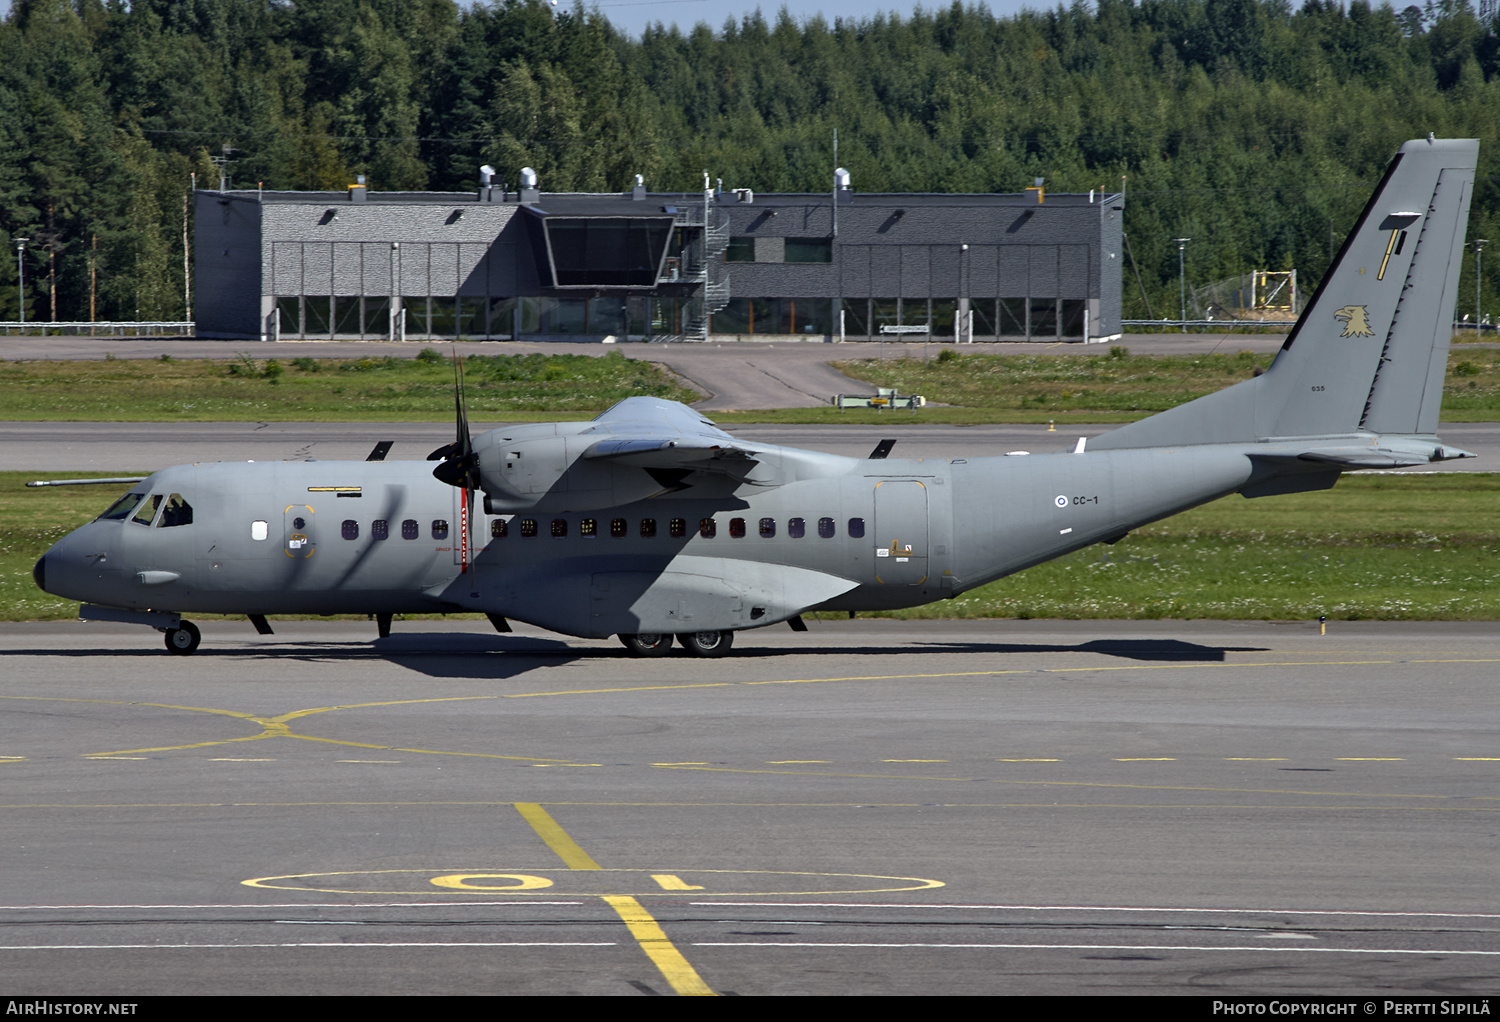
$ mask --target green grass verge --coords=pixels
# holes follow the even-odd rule
[[[443,355],[427,348],[418,358],[292,359],[171,360],[31,361],[0,363],[0,420],[51,421],[449,421],[453,414],[452,367]],[[1247,352],[1180,356],[1131,356],[1122,347],[1045,355],[978,355],[934,347],[931,359],[858,360],[835,365],[865,383],[924,395],[932,404],[918,411],[837,410],[830,406],[714,414],[716,421],[807,424],[1012,423],[1120,423],[1132,421],[1244,380],[1269,364],[1272,356]],[[656,364],[627,358],[618,349],[602,356],[533,354],[465,357],[464,364],[470,416],[473,421],[588,419],[621,399],[638,394],[691,402],[699,398]],[[1473,348],[1451,353],[1443,407],[1445,421],[1500,420],[1500,350]]]
[[[1500,520],[1494,512],[1500,497],[1500,474],[1346,477],[1333,490],[1252,500],[1232,496],[1140,530],[1114,546],[1096,546],[946,601],[890,615],[894,617],[1316,619],[1500,620]],[[0,472],[0,621],[75,618],[78,606],[38,591],[31,578],[32,566],[53,541],[103,511],[123,487],[23,489],[28,474]]]
[[[447,358],[427,348],[417,358],[291,359],[174,360],[36,361],[0,363],[0,419],[35,421],[444,421],[453,419],[453,368]],[[570,355],[469,356],[462,360],[470,418],[488,421],[555,418],[557,412],[587,419],[623,398],[640,394],[687,402],[699,399],[658,366],[614,351],[602,356]]]
[[[964,354],[952,348],[935,351],[931,359],[860,360],[835,364],[842,372],[875,386],[889,387],[976,412],[982,409],[994,422],[1113,422],[1134,420],[1181,404],[1246,379],[1269,366],[1273,356],[1248,352],[1170,356],[1135,356],[1116,345],[1097,354],[1037,355]],[[1444,421],[1492,421],[1500,418],[1500,351],[1487,348],[1450,352],[1442,411]],[[946,409],[926,409],[915,414],[919,420],[936,421]],[[883,419],[893,423],[912,417],[910,413],[890,412]]]

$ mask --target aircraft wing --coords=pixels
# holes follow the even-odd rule
[[[760,446],[740,441],[688,407],[676,402],[643,397],[633,397],[621,401],[595,419],[594,424],[584,435],[599,433],[603,437],[583,451],[582,458],[592,460],[602,459],[643,468],[690,469],[705,471],[743,470],[748,462],[756,461],[761,450]]]

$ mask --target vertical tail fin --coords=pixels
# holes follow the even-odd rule
[[[1271,368],[1264,375],[1092,440],[1092,449],[1245,442],[1274,438],[1387,434],[1432,434],[1436,431],[1478,149],[1478,140],[1427,140],[1409,141],[1400,148],[1325,278],[1293,328]]]

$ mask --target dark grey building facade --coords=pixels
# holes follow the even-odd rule
[[[1107,341],[1120,334],[1122,196],[1097,194],[862,194],[847,188],[824,194],[650,193],[639,183],[630,193],[580,194],[482,188],[475,193],[284,192],[200,191],[196,194],[196,300],[199,336],[249,338],[688,340],[970,340]]]

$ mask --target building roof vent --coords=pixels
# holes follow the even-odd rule
[[[646,197],[646,189],[643,175],[638,174],[634,176],[634,183],[632,191],[632,197],[633,201],[644,201]]]
[[[521,170],[521,183],[520,202],[524,204],[533,204],[539,201],[538,175],[534,168],[524,167]]]
[[[836,186],[840,191],[848,191],[851,187],[851,177],[850,172],[845,168],[841,167],[834,170]]]

